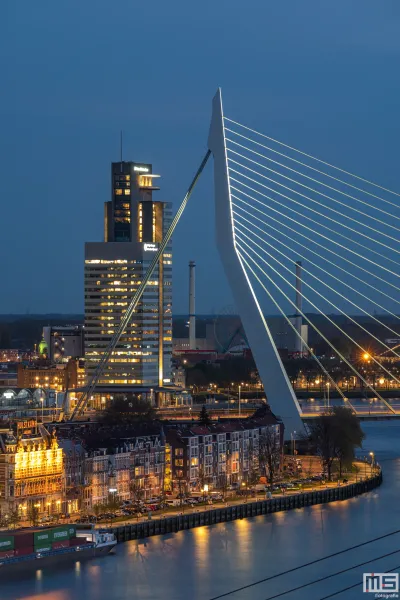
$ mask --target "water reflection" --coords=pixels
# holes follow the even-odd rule
[[[0,600],[77,600],[108,600],[116,598],[120,600],[205,600],[295,567],[396,529],[400,520],[400,458],[400,424],[381,423],[365,427],[368,433],[363,454],[374,451],[379,462],[384,465],[384,484],[378,490],[354,499],[225,523],[122,544],[117,549],[116,555],[97,559],[57,570],[51,569],[16,583],[1,582]],[[400,539],[398,535],[348,553],[255,586],[234,595],[232,600],[262,600],[296,586],[399,548]],[[318,586],[313,586],[287,596],[288,600],[318,600],[329,593],[360,581],[360,586],[348,594],[340,596],[345,600],[361,599],[362,567]],[[383,571],[397,565],[396,556],[371,563],[371,570]]]

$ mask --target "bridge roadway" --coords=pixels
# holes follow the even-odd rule
[[[345,402],[342,398],[333,398],[329,400],[320,398],[299,399],[302,419],[306,421],[313,419],[335,406],[348,406],[362,421],[393,420],[400,419],[400,397],[390,398],[385,399],[386,404],[377,398],[359,398],[349,399]],[[250,399],[241,404],[240,413],[237,401],[233,404],[219,401],[218,403],[212,402],[206,404],[207,411],[212,419],[225,418],[244,418],[252,415],[261,403],[255,399]],[[158,409],[159,416],[164,419],[185,420],[193,418],[197,420],[202,404],[194,404],[190,406],[165,407]]]

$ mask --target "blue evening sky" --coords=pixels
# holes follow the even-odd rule
[[[119,130],[124,129],[124,158],[153,163],[154,172],[161,174],[159,199],[170,200],[176,209],[206,149],[212,95],[222,86],[226,114],[286,142],[400,192],[399,150],[400,128],[399,106],[400,6],[397,0],[337,0],[329,2],[318,0],[205,0],[201,1],[73,0],[59,2],[52,0],[2,0],[0,29],[2,90],[0,102],[1,258],[0,312],[83,312],[83,242],[102,240],[103,203],[110,198],[110,162],[119,159]],[[188,260],[197,262],[197,310],[202,313],[219,312],[233,301],[215,249],[212,173],[210,164],[174,236],[174,313],[187,312]]]

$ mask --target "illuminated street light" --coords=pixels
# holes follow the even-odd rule
[[[372,473],[375,462],[374,457],[374,452],[370,451],[372,452],[369,453],[371,457],[371,473]]]

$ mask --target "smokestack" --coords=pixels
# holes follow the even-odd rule
[[[302,318],[301,314],[302,308],[302,270],[302,265],[301,261],[297,261],[296,264],[296,313],[295,322],[296,330],[298,334],[296,337],[296,346],[295,344],[296,352],[303,353],[303,343],[300,337],[302,328]]]
[[[195,305],[195,262],[190,260],[189,265],[189,350],[196,350],[196,328]]]

